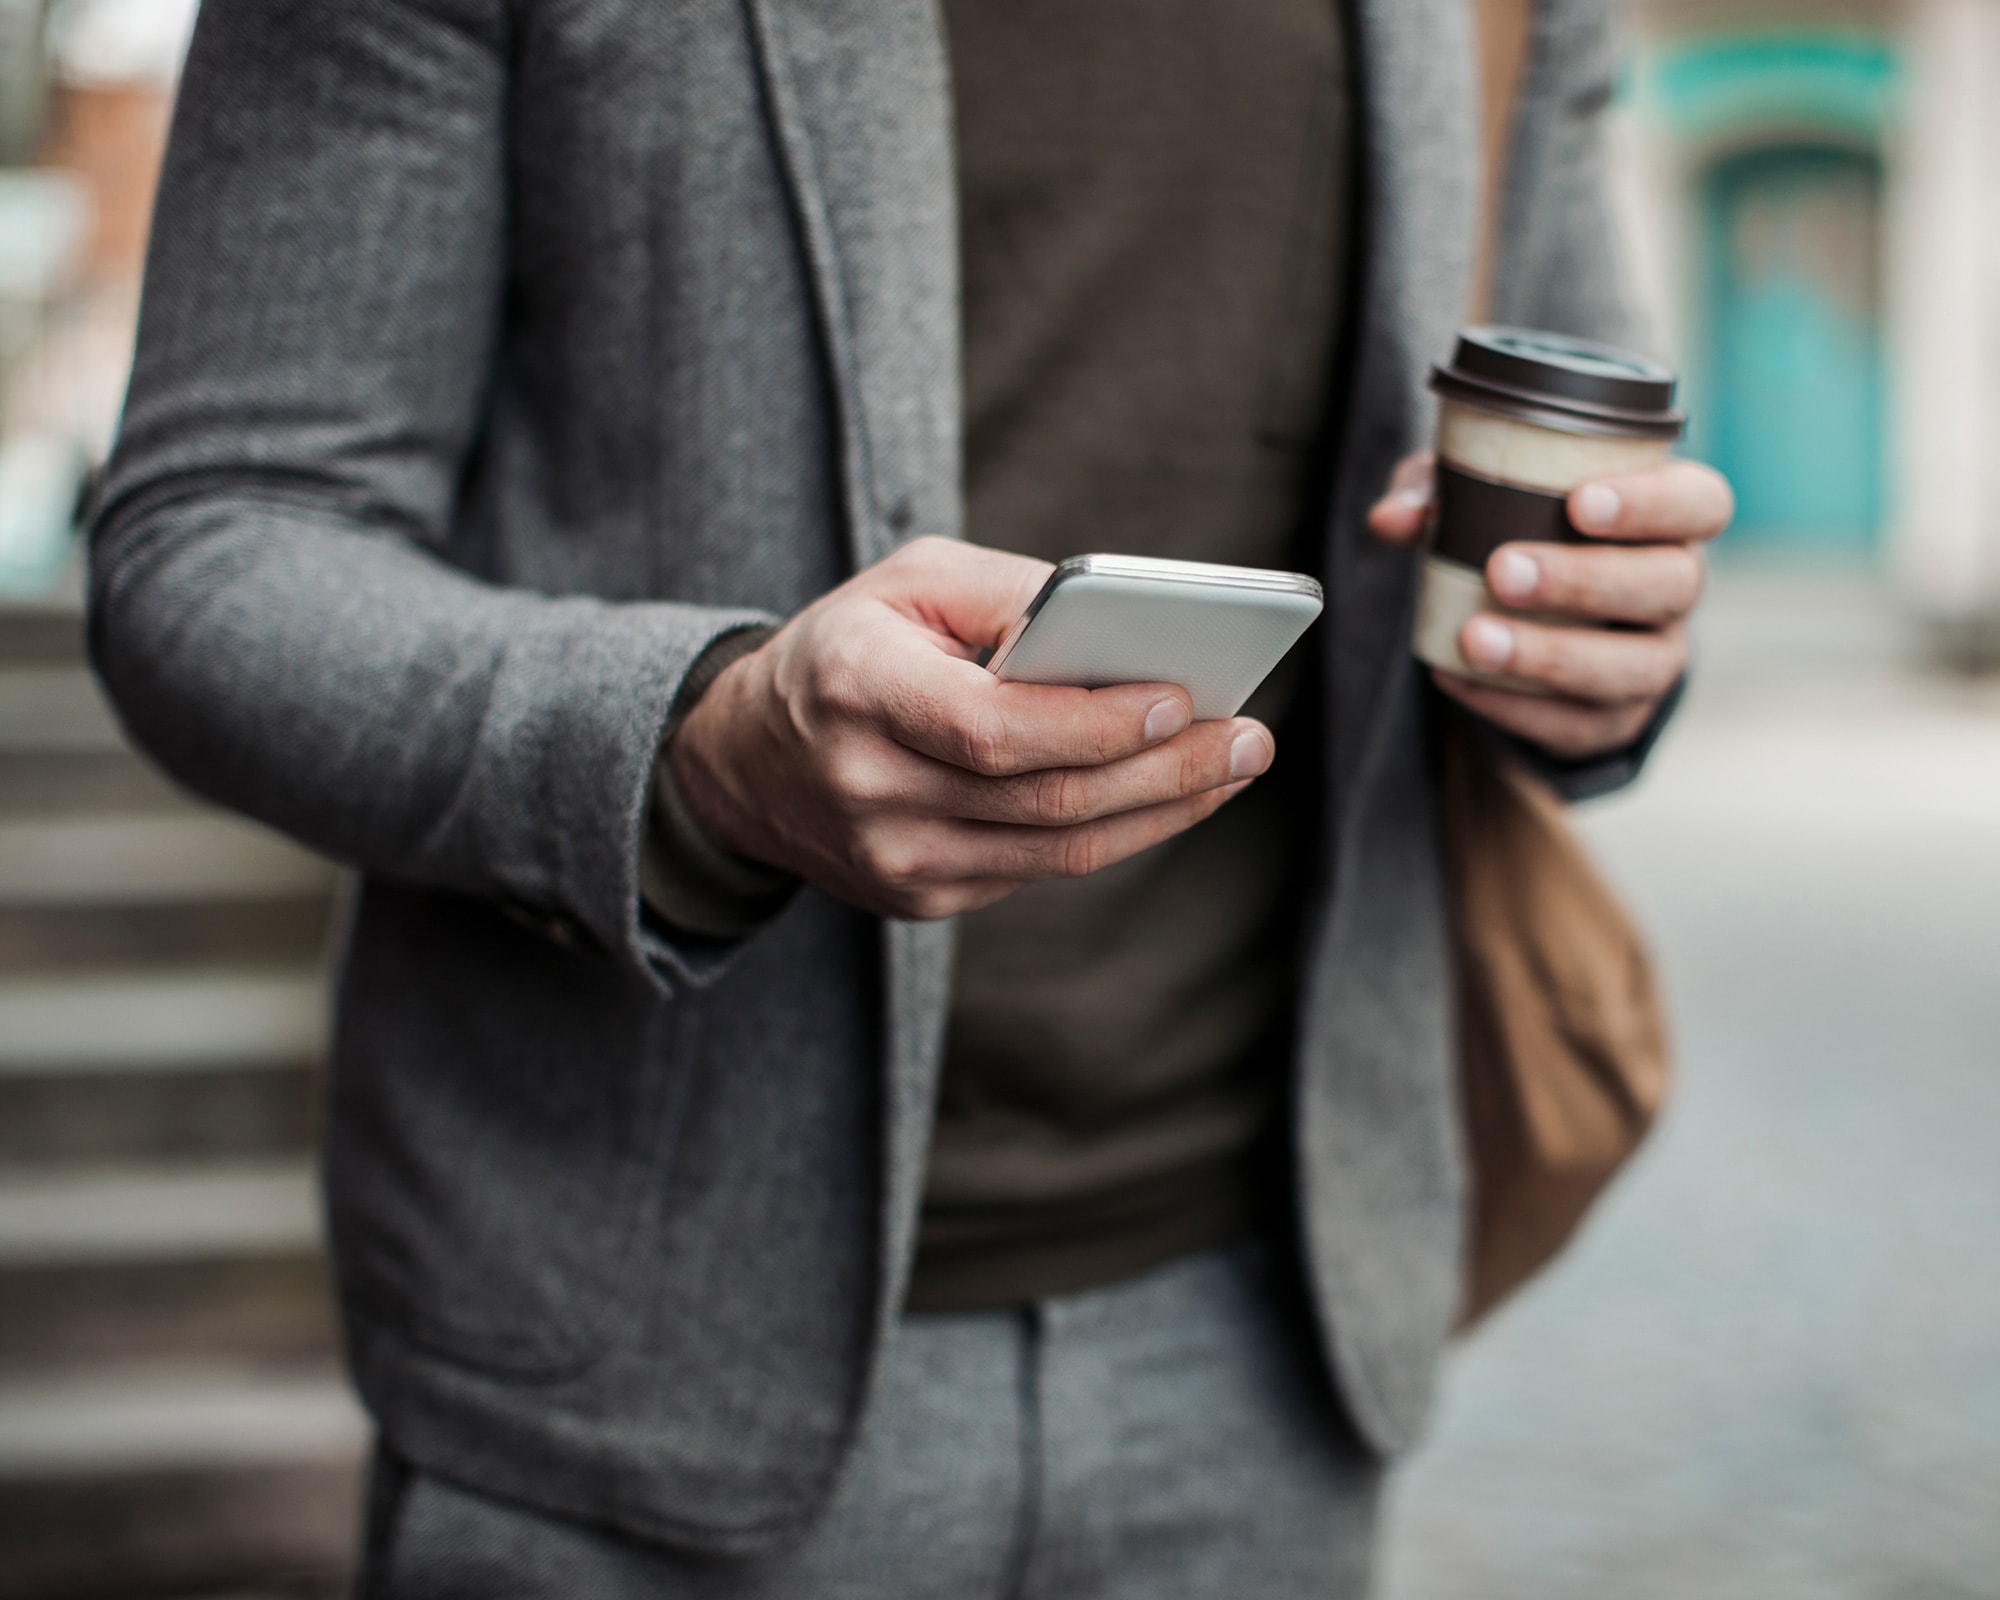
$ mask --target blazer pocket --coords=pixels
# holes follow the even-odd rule
[[[697,1002],[659,999],[657,991],[601,956],[552,944],[482,901],[372,884],[364,888],[341,990],[328,1117],[327,1174],[329,1220],[341,1293],[353,1310],[400,1336],[467,1365],[545,1378],[587,1366],[635,1313],[629,1262],[647,1218],[657,1216],[699,1044]]]

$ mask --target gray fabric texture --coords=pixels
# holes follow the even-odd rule
[[[1288,1281],[1252,1246],[1194,1256],[1126,1284],[1006,1312],[910,1316],[889,1351],[880,1395],[842,1488],[800,1542],[765,1556],[693,1559],[537,1512],[384,1460],[360,1600],[1001,1600],[1358,1600],[1367,1592],[1380,1469],[1342,1423]]]
[[[655,1539],[715,1550],[763,1547],[808,1525],[847,1460],[903,1297],[949,996],[952,927],[878,922],[813,891],[740,943],[671,938],[640,916],[640,828],[660,730],[686,670],[723,633],[789,614],[908,535],[960,531],[957,291],[948,80],[931,0],[351,0],[326,6],[211,0],[202,7],[162,180],[132,392],[93,526],[92,656],[130,734],[180,780],[361,870],[339,983],[325,1124],[327,1205],[352,1368],[365,1401],[401,1453],[436,1475]],[[1340,1392],[1373,1449],[1399,1450],[1419,1435],[1457,1292],[1462,1174],[1453,1116],[1448,940],[1419,679],[1406,650],[1414,558],[1368,540],[1360,511],[1431,418],[1422,378],[1464,305],[1474,197],[1473,77],[1464,0],[1356,0],[1362,191],[1354,355],[1327,547],[1328,807],[1294,1095],[1307,1269]],[[1547,0],[1537,28],[1503,230],[1499,305],[1577,333],[1614,333],[1598,145],[1610,59],[1601,0]]]

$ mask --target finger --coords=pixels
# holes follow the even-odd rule
[[[1045,827],[1064,827],[1159,805],[1257,776],[1269,768],[1275,752],[1273,737],[1261,724],[1247,718],[1199,724],[1165,744],[1101,767],[1062,767],[996,779],[982,778],[953,767],[930,763],[935,785],[924,801],[958,818]]]
[[[893,665],[872,675],[876,697],[871,710],[885,734],[909,748],[965,771],[988,777],[1001,777],[1051,768],[1094,767],[1125,758],[1182,732],[1192,721],[1192,706],[1184,690],[1164,684],[1119,685],[1096,690],[1002,682],[985,669],[927,647],[896,653]]]
[[[1601,704],[1663,695],[1684,671],[1686,662],[1686,625],[1677,623],[1658,629],[1619,629],[1543,625],[1484,612],[1467,623],[1460,636],[1461,649],[1472,666],[1545,686],[1554,693]]]
[[[1699,542],[1714,538],[1726,528],[1734,513],[1734,496],[1727,481],[1713,469],[1697,462],[1675,459],[1649,471],[1598,480],[1581,486],[1568,497],[1569,518],[1579,531],[1598,538],[1638,542]]]
[[[1629,746],[1643,731],[1657,709],[1657,701],[1638,701],[1609,706],[1555,697],[1525,694],[1480,684],[1434,670],[1433,679],[1442,692],[1504,730],[1544,747],[1560,758],[1573,760],[1608,754]]]
[[[933,631],[977,651],[995,645],[1045,585],[1054,568],[1047,562],[938,537],[914,539],[871,570],[889,602]]]
[[[1372,533],[1387,543],[1405,545],[1413,543],[1421,536],[1430,512],[1434,491],[1434,454],[1423,452],[1403,458],[1395,468],[1386,492],[1368,512],[1368,524]]]
[[[969,875],[1029,880],[1084,876],[1101,870],[1179,834],[1209,816],[1248,785],[1248,780],[1181,799],[1064,828],[967,823],[963,859]]]
[[[1496,596],[1509,606],[1594,620],[1663,625],[1688,615],[1700,594],[1705,577],[1699,553],[1681,544],[1632,547],[1580,545],[1510,544],[1496,551],[1487,564],[1487,582]]]

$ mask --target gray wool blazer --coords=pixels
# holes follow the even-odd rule
[[[354,1375],[389,1441],[421,1466],[494,1493],[702,1549],[751,1549],[798,1527],[824,1499],[862,1415],[907,1273],[949,992],[951,927],[879,922],[815,892],[738,946],[668,940],[641,924],[636,873],[648,775],[662,721],[689,663],[726,630],[789,613],[912,535],[960,530],[956,239],[947,73],[933,0],[208,0],[201,13],[164,173],[131,396],[93,526],[93,658],[132,736],[180,780],[360,870],[339,985],[326,1122],[326,1198]],[[1466,0],[1354,0],[1362,118],[1362,260],[1336,504],[1326,535],[1327,800],[1295,1093],[1302,1232],[1327,1358],[1358,1429],[1385,1453],[1418,1435],[1458,1293],[1462,1164],[1455,1134],[1448,940],[1419,678],[1406,653],[1414,562],[1361,532],[1362,508],[1430,421],[1424,378],[1464,307],[1475,202],[1475,80]],[[1602,0],[1544,0],[1505,191],[1498,311],[1511,320],[1617,336],[1598,126],[1614,69]],[[1576,786],[1615,783],[1630,760],[1574,775]]]

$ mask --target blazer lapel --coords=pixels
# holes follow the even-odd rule
[[[851,558],[858,568],[880,559],[906,538],[928,533],[957,537],[962,531],[959,252],[951,107],[941,25],[933,0],[747,0],[825,338],[841,441]],[[885,923],[884,1204],[878,1319],[886,1333],[900,1304],[913,1244],[948,1009],[954,945],[951,923]]]
[[[1359,231],[1364,253],[1352,348],[1356,351],[1353,397],[1342,456],[1344,471],[1328,555],[1333,610],[1327,653],[1333,726],[1333,795],[1343,801],[1362,782],[1392,705],[1396,678],[1412,671],[1405,643],[1417,565],[1408,554],[1381,546],[1367,534],[1362,518],[1394,456],[1427,444],[1434,409],[1426,385],[1429,364],[1447,351],[1468,299],[1478,193],[1478,94],[1469,0],[1353,0],[1363,166]]]
[[[858,567],[879,559],[907,536],[960,533],[960,365],[957,219],[950,96],[941,27],[934,0],[746,0],[821,317],[841,435],[851,556]]]
[[[1332,601],[1327,644],[1333,894],[1311,951],[1301,1027],[1296,1125],[1304,1239],[1315,1296],[1349,1410],[1364,1435],[1385,1451],[1407,1444],[1424,1414],[1436,1352],[1452,1322],[1459,1208],[1448,993],[1451,976],[1439,858],[1420,738],[1422,683],[1408,647],[1417,560],[1370,537],[1364,515],[1396,458],[1426,442],[1433,412],[1425,376],[1465,311],[1477,189],[1476,97],[1468,0],[1353,0],[1362,112],[1361,282],[1352,341],[1356,355],[1327,560]]]

